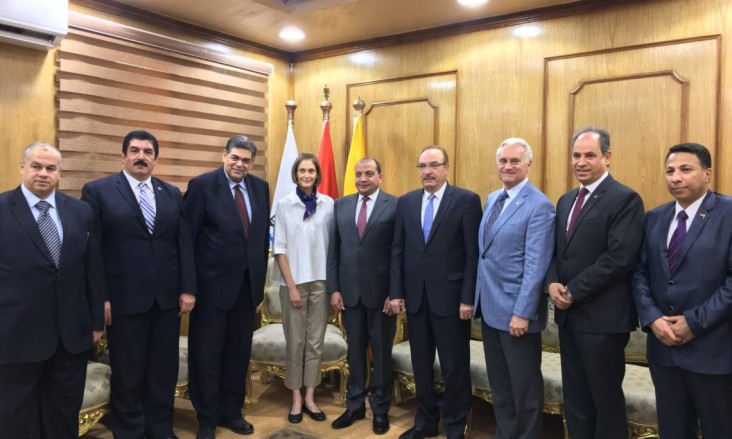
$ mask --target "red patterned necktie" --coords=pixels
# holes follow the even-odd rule
[[[568,238],[570,237],[576,224],[578,218],[583,206],[585,197],[590,191],[584,187],[580,189],[571,217],[569,225],[566,236]]]
[[[239,214],[243,229],[245,238],[248,238],[249,225],[250,225],[248,212],[245,200],[242,191],[241,185],[237,184],[235,187],[235,203]]]
[[[687,213],[682,209],[677,216],[678,221],[668,246],[668,260],[671,273],[675,270],[678,262],[677,258],[686,236],[686,220],[688,217]]]
[[[357,230],[359,239],[362,239],[365,231],[367,220],[367,202],[369,199],[368,195],[362,198],[362,204],[359,213],[357,221]]]

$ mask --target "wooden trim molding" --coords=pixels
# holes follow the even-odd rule
[[[427,103],[433,110],[433,143],[436,144],[439,138],[439,106],[435,105],[429,98],[423,97],[421,98],[417,98],[401,100],[387,101],[376,102],[369,106],[367,110],[363,112],[362,120],[364,133],[365,137],[367,133],[367,124],[368,116],[375,108],[407,104],[416,103]]]
[[[272,64],[240,56],[229,54],[208,48],[204,45],[195,44],[182,40],[117,23],[100,18],[69,10],[69,27],[140,44],[222,64],[267,75],[271,75],[274,69]]]

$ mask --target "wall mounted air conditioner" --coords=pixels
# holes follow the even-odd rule
[[[68,0],[0,0],[0,42],[20,45],[36,49],[43,49],[47,50],[58,46],[68,30]]]

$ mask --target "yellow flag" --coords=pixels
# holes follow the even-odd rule
[[[354,169],[357,162],[366,156],[366,148],[362,125],[361,116],[357,115],[355,118],[354,129],[346,167],[344,182],[343,196],[353,194],[357,192],[355,180],[355,174]]]

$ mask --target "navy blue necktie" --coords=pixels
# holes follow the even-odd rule
[[[433,222],[434,212],[434,208],[433,201],[435,198],[435,194],[430,194],[428,198],[428,203],[425,209],[423,225],[423,232],[424,242],[427,243],[432,226]]]
[[[499,196],[492,208],[486,221],[484,228],[483,238],[485,247],[488,243],[488,237],[491,229],[502,212],[505,201],[508,197],[507,191],[503,191]]]
[[[677,257],[685,239],[686,233],[686,220],[688,217],[687,213],[682,209],[677,216],[678,221],[668,246],[668,258],[670,270],[672,272],[674,271],[678,263]]]

